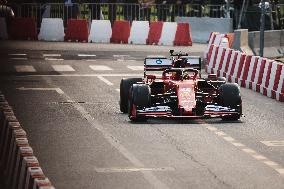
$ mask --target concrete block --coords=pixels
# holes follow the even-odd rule
[[[191,27],[192,38],[193,42],[200,43],[207,43],[208,40],[211,32],[219,32],[224,34],[227,33],[232,33],[233,31],[233,20],[230,18],[222,18],[196,17],[177,17],[177,22],[180,23],[189,23]]]

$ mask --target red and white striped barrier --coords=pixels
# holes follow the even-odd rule
[[[110,20],[92,20],[91,26],[89,28],[87,20],[80,20],[72,19],[68,20],[68,26],[65,32],[62,18],[43,18],[41,25],[39,35],[35,36],[34,30],[35,24],[31,18],[16,18],[10,34],[13,38],[28,39],[35,39],[47,41],[62,41],[67,40],[84,42],[88,40],[88,42],[105,43],[118,43],[141,44],[151,44],[185,46],[192,46],[192,40],[191,31],[189,23],[163,22],[153,22],[149,25],[148,21],[133,21],[132,25],[127,21],[115,21],[112,28]],[[218,34],[217,39],[213,40],[216,37],[214,33],[212,40],[212,44],[223,44],[224,34]],[[15,28],[21,28],[24,23],[29,23],[30,28],[28,33],[24,35]]]
[[[5,181],[5,187],[10,189],[54,189],[50,182],[44,175],[40,167],[37,158],[33,156],[33,149],[29,145],[26,132],[22,128],[20,124],[17,120],[12,109],[6,100],[4,95],[0,92],[0,169],[3,171],[0,171],[0,176],[3,181]]]
[[[238,51],[220,46],[212,45],[209,49],[207,61],[206,70],[208,73],[215,74],[225,77],[228,81],[233,82],[239,83],[240,86],[248,88],[260,93],[264,95],[278,100],[282,102],[284,101],[284,80],[284,65],[277,62],[269,59],[256,56],[247,55],[239,51]]]

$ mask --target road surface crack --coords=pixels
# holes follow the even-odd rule
[[[161,130],[161,129],[151,126],[152,127],[156,129],[162,136],[168,139],[171,144],[175,147],[177,151],[181,152],[186,158],[188,158],[195,163],[202,167],[206,169],[211,176],[219,183],[225,186],[225,188],[230,188],[234,189],[235,188],[231,185],[222,180],[209,168],[204,164],[199,161],[190,154],[184,150],[180,144],[179,145],[177,140],[176,140],[171,136]]]

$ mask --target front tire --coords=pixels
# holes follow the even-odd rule
[[[220,86],[219,90],[220,98],[220,104],[225,107],[230,107],[228,108],[236,109],[237,113],[237,114],[230,115],[224,116],[223,115],[222,120],[229,121],[234,121],[239,120],[242,114],[242,101],[240,93],[240,90],[238,85],[234,83],[228,83]]]
[[[131,95],[128,102],[128,115],[130,120],[135,122],[138,121],[145,121],[147,120],[146,116],[137,115],[137,109],[142,109],[150,106],[151,104],[151,90],[149,86],[144,84],[133,84],[130,90],[130,95]]]
[[[120,102],[119,100],[120,107],[120,111],[124,113],[127,113],[128,111],[128,103],[129,95],[129,91],[132,85],[138,82],[142,82],[142,78],[129,78],[125,79],[125,78],[121,80],[120,85]]]

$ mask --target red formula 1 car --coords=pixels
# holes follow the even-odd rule
[[[179,118],[183,119],[190,118],[197,118],[220,117],[224,120],[238,120],[242,114],[242,103],[239,86],[237,84],[227,83],[225,78],[217,78],[216,75],[210,75],[206,78],[202,79],[200,74],[201,66],[201,58],[187,55],[182,53],[174,54],[171,49],[171,59],[163,58],[146,58],[144,62],[144,78],[132,78],[122,79],[120,85],[120,110],[124,113],[128,113],[129,117],[131,121],[144,121],[148,118],[155,118],[159,117],[172,118]],[[162,72],[158,76],[156,72]]]

